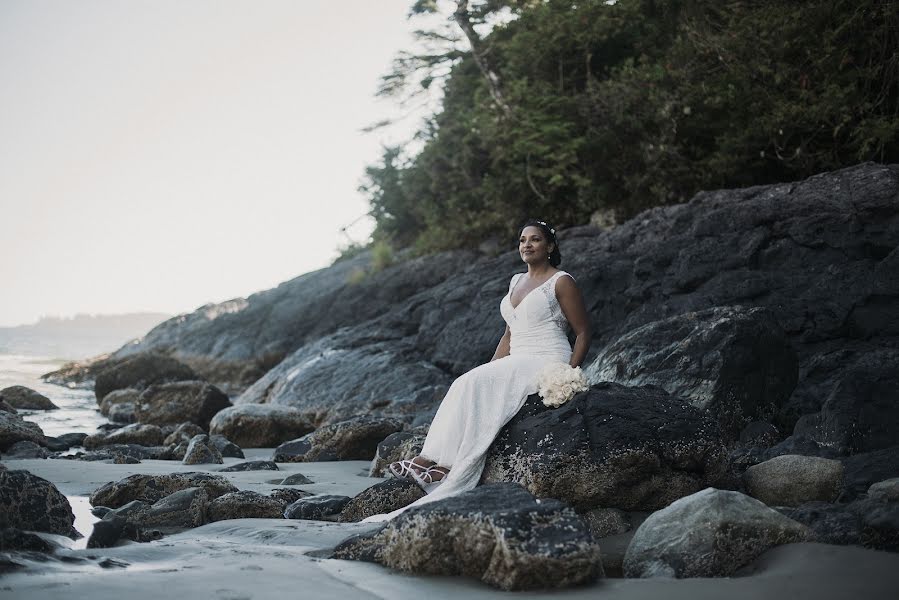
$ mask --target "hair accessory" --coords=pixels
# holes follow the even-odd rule
[[[547,227],[551,233],[552,234],[554,235],[555,234],[555,230],[553,228],[549,228],[545,221],[537,221],[535,222],[539,223],[545,227]]]

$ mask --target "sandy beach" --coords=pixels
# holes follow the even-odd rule
[[[86,496],[103,484],[137,473],[165,473],[220,469],[219,465],[188,466],[172,461],[145,460],[139,465],[53,459],[3,460],[8,469],[25,469],[54,483],[74,504],[76,527],[86,537],[74,542],[58,535],[40,534],[65,546],[48,560],[16,554],[15,560],[27,566],[0,577],[0,597],[20,599],[89,598],[96,600],[131,598],[138,600],[159,598],[161,584],[168,596],[243,600],[292,597],[416,599],[424,595],[437,598],[494,598],[509,595],[472,579],[410,575],[367,563],[326,558],[334,546],[347,536],[379,527],[375,524],[273,519],[238,519],[214,522],[144,544],[124,540],[112,548],[86,549],[86,539],[96,518],[90,514]],[[517,593],[524,597],[607,598],[632,600],[665,596],[688,599],[813,598],[820,600],[854,598],[879,599],[893,598],[899,585],[899,555],[861,548],[808,543],[780,546],[766,553],[735,577],[708,579],[605,579],[587,587],[562,591]],[[367,460],[311,463],[279,463],[280,471],[255,471],[223,473],[237,488],[265,493],[278,486],[274,481],[301,472],[314,482],[299,487],[310,492],[353,496],[382,479],[367,477]],[[270,458],[273,449],[244,449],[246,460]],[[243,460],[225,458],[225,466]],[[605,546],[611,552],[612,539]]]

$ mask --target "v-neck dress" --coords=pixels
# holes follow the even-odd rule
[[[537,375],[545,365],[555,362],[569,363],[572,350],[567,337],[568,323],[561,310],[555,291],[555,283],[561,276],[572,276],[564,271],[558,271],[526,295],[516,307],[511,304],[511,294],[525,273],[516,274],[511,278],[508,294],[500,301],[500,313],[510,328],[510,355],[479,366],[458,377],[452,384],[440,405],[431,424],[421,455],[450,470],[444,482],[427,495],[407,506],[392,512],[368,517],[365,522],[388,520],[410,508],[470,490],[477,486],[484,467],[487,451],[502,427],[520,410],[528,396],[537,392]]]

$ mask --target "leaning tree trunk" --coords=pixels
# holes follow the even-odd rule
[[[504,98],[500,77],[491,66],[487,55],[489,51],[475,30],[470,20],[468,9],[468,0],[457,0],[457,7],[454,13],[454,18],[469,41],[475,61],[487,81],[489,93],[505,117],[511,116],[511,108]]]

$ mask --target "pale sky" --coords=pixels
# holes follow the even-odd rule
[[[338,229],[368,212],[366,198],[357,191],[366,166],[379,160],[382,144],[407,139],[420,124],[417,116],[381,132],[362,134],[359,129],[399,112],[393,101],[374,98],[378,82],[398,50],[413,48],[412,31],[423,24],[406,18],[411,0],[0,0],[0,327],[30,323],[42,316],[142,311],[189,312],[203,304],[249,295],[330,263],[344,239]],[[365,219],[351,231],[356,239],[365,240],[372,225]]]

